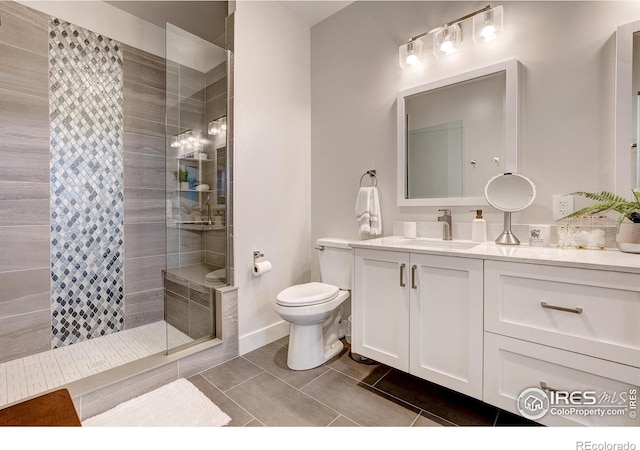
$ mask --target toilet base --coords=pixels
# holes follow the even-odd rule
[[[287,360],[287,366],[292,370],[308,370],[320,366],[340,353],[344,347],[343,343],[337,339],[333,339],[325,345],[322,324],[302,326],[291,324]]]
[[[342,317],[342,304],[349,298],[350,292],[342,290],[332,299],[322,304],[300,307],[288,307],[276,304],[275,309],[282,318],[290,323],[290,329],[287,365],[291,370],[307,370],[320,366],[341,352],[344,347],[340,339],[339,325]]]

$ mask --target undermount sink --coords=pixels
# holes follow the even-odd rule
[[[474,242],[450,240],[452,241],[444,240],[420,238],[415,239],[405,239],[398,242],[399,245],[405,245],[415,247],[429,248],[452,249],[470,249],[480,244]]]

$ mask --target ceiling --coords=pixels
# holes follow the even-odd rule
[[[224,18],[227,14],[227,1],[194,1],[180,0],[168,1],[162,0],[158,1],[148,0],[140,1],[118,0],[120,1],[105,1],[111,5],[160,27],[164,28],[167,21],[212,43],[225,32],[225,23]],[[354,1],[321,0],[286,0],[277,2],[311,27],[327,18],[352,3]]]
[[[225,18],[227,14],[227,1],[184,1],[180,0],[174,1],[119,1],[105,1],[109,4],[164,29],[166,21],[210,42],[214,42],[225,33]]]
[[[333,0],[329,1],[305,0],[286,0],[277,2],[280,4],[306,23],[311,27],[339,11],[354,2],[352,1],[337,1]]]

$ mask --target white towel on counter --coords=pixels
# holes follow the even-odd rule
[[[382,234],[382,224],[379,197],[377,187],[373,186],[367,187],[360,187],[357,197],[355,211],[360,234],[369,234],[373,236]]]

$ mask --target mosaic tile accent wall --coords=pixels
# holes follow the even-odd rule
[[[123,112],[122,52],[120,43],[77,26],[51,17],[49,24],[49,106],[51,150],[51,266],[52,288],[52,347],[56,348],[122,330],[124,326],[123,280],[124,264],[123,237]]]

